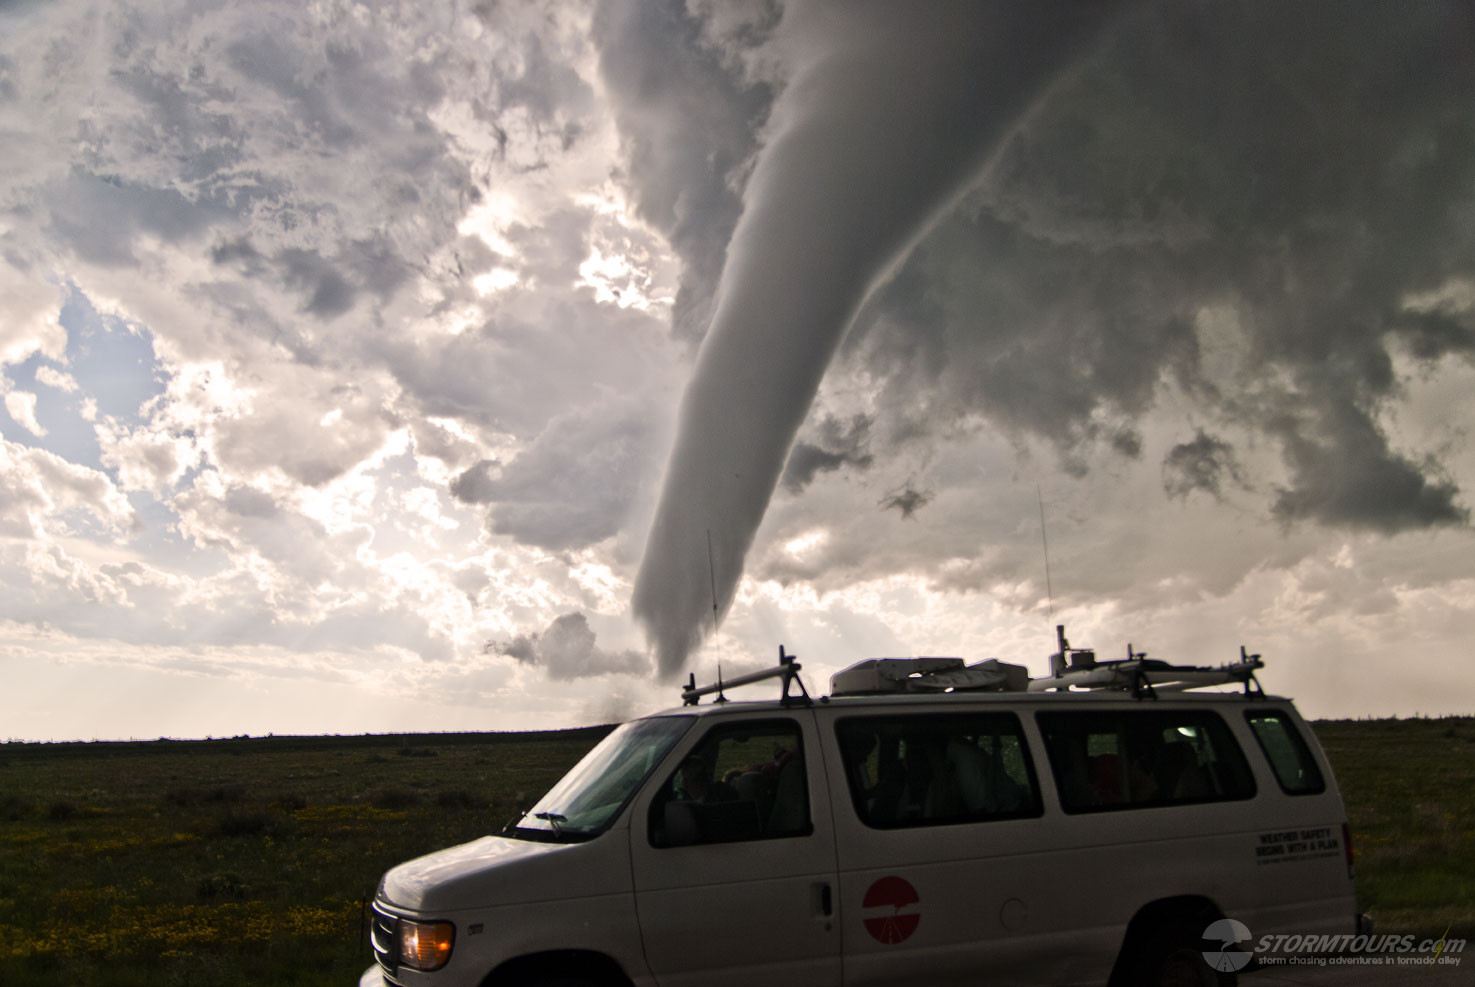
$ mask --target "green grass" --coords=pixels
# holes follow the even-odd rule
[[[598,729],[523,735],[239,739],[214,741],[0,746],[0,982],[10,987],[61,984],[104,987],[352,984],[370,959],[361,931],[365,903],[382,871],[400,861],[495,831],[549,787],[605,732]]]
[[[1332,762],[1346,803],[1356,852],[1356,875],[1360,906],[1374,918],[1378,931],[1438,936],[1448,927],[1453,938],[1475,938],[1475,719],[1465,717],[1405,720],[1325,721],[1314,724],[1315,732]]]
[[[603,734],[599,729],[550,733],[246,739],[187,742],[0,745],[0,983],[10,987],[155,987],[352,985],[369,962],[361,918],[378,876],[394,863],[495,831],[539,796]],[[1314,727],[1333,763],[1347,803],[1356,846],[1359,899],[1384,931],[1475,938],[1475,719],[1319,722]]]

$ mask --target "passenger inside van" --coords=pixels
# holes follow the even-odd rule
[[[1198,762],[1198,756],[1191,743],[1185,740],[1175,740],[1164,744],[1158,751],[1154,767],[1154,772],[1159,790],[1169,797],[1176,799],[1193,799],[1212,794],[1213,790],[1211,782]]]
[[[809,813],[804,767],[795,726],[785,723],[740,729],[718,728],[681,761],[651,806],[650,837],[654,846],[668,847],[749,840],[792,835],[808,831]]]
[[[723,781],[713,779],[711,767],[700,756],[690,756],[683,761],[680,769],[681,795],[687,800],[697,802],[723,802],[736,800],[737,794],[731,785]]]
[[[1167,805],[1231,798],[1246,798],[1254,793],[1254,783],[1242,756],[1228,738],[1221,721],[1200,714],[1131,710],[1120,713],[1042,713],[1040,719],[1065,810],[1071,812]]]
[[[1004,730],[1002,721],[970,715],[905,725],[880,721],[868,730],[853,722],[840,731],[852,797],[860,815],[871,825],[891,827],[995,817],[1035,811],[1035,798],[1028,777],[1021,740],[1012,720]],[[1011,750],[1016,778],[1005,760],[1005,749]]]

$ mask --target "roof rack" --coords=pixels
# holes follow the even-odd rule
[[[1145,652],[1136,652],[1129,643],[1125,660],[1097,661],[1094,650],[1070,647],[1061,624],[1057,626],[1058,651],[1050,657],[1052,675],[1031,679],[1025,666],[989,659],[971,664],[958,657],[881,658],[862,660],[831,676],[831,696],[980,691],[1031,693],[1050,691],[1126,691],[1138,699],[1220,685],[1241,684],[1246,696],[1265,695],[1254,673],[1265,666],[1259,655],[1249,655],[1241,645],[1239,662],[1213,667],[1182,665],[1148,659]],[[728,702],[725,690],[776,678],[782,679],[781,704],[814,704],[798,675],[801,664],[780,645],[778,666],[725,680],[720,675],[716,683],[698,687],[692,673],[681,694],[684,705],[697,705],[702,696],[715,694],[717,703]],[[798,685],[799,694],[790,694],[792,685]]]
[[[1029,692],[1072,689],[1129,691],[1138,698],[1155,698],[1158,692],[1179,692],[1216,685],[1241,684],[1246,695],[1265,694],[1254,673],[1265,666],[1259,655],[1249,655],[1241,645],[1239,662],[1213,667],[1178,665],[1147,659],[1145,652],[1137,653],[1128,644],[1128,657],[1123,660],[1097,662],[1093,650],[1070,648],[1062,625],[1057,625],[1059,650],[1051,656],[1052,675],[1030,680]]]
[[[780,644],[779,649],[779,662],[777,666],[724,681],[720,674],[716,683],[700,687],[696,685],[694,673],[689,674],[689,682],[682,692],[683,705],[698,705],[700,697],[716,693],[715,702],[722,703],[727,701],[723,689],[743,686],[774,678],[782,678],[782,691],[780,702],[785,706],[793,704],[814,705],[798,675],[802,666]],[[790,684],[798,685],[799,695],[790,695]]]
[[[1228,684],[1242,685],[1246,695],[1264,695],[1254,673],[1265,666],[1259,655],[1248,655],[1242,646],[1239,662],[1216,667],[1177,665],[1150,659],[1129,644],[1126,660],[1097,661],[1094,650],[1070,647],[1061,624],[1057,629],[1059,649],[1051,658],[1052,675],[1031,679],[1025,667],[992,659],[970,664],[957,657],[880,658],[861,661],[831,676],[831,694],[835,696],[964,691],[1035,692],[1053,691],[1127,691],[1137,698],[1155,698],[1159,692],[1169,693]]]

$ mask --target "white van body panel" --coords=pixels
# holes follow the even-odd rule
[[[638,983],[643,982],[644,968],[624,827],[616,826],[597,839],[582,843],[552,844],[490,836],[400,864],[385,874],[377,900],[392,913],[408,917],[451,922],[456,928],[456,943],[448,966],[432,973],[401,969],[395,979],[405,985],[424,983],[450,987],[479,984],[487,973],[510,958],[552,951],[583,950],[613,958]],[[378,967],[364,974],[369,983],[379,986],[370,974],[379,975]]]
[[[489,836],[400,864],[385,874],[380,897],[390,905],[413,912],[429,913],[508,904],[528,904],[547,899],[562,900],[571,884],[576,884],[580,893],[596,896],[630,891],[629,858],[602,841],[568,844],[541,843],[495,836]]]
[[[510,904],[486,908],[434,912],[435,918],[455,924],[458,936],[449,964],[438,971],[422,972],[401,968],[394,980],[405,987],[432,985],[439,987],[477,987],[488,973],[512,958],[554,951],[584,951],[607,956],[619,964],[637,985],[654,983],[645,978],[633,897],[629,893],[562,897],[525,904]],[[368,981],[376,987],[384,981],[377,967],[369,971],[381,979]],[[470,930],[479,925],[482,931],[472,935]]]

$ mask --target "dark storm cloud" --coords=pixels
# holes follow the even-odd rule
[[[863,471],[871,466],[874,458],[867,447],[871,422],[867,416],[855,415],[847,422],[828,415],[820,422],[812,441],[802,440],[796,442],[790,454],[780,481],[788,492],[797,494],[803,491],[819,473],[832,472],[848,467]]]
[[[1142,451],[1142,436],[1136,429],[1124,426],[1112,431],[1109,440],[1112,449],[1120,455],[1130,459],[1140,458]]]
[[[511,641],[492,643],[487,649],[515,659],[521,663],[541,668],[551,679],[564,680],[611,674],[639,674],[647,671],[649,666],[645,658],[635,651],[609,651],[597,646],[595,634],[583,613],[571,612],[555,618],[543,632],[519,635]]]
[[[1436,360],[1448,354],[1475,354],[1475,316],[1470,313],[1458,313],[1431,311],[1407,314],[1393,329],[1417,357],[1427,360]]]
[[[1168,496],[1183,499],[1195,491],[1201,491],[1219,500],[1226,480],[1241,486],[1245,485],[1244,475],[1230,444],[1200,430],[1192,441],[1175,445],[1164,458],[1162,465],[1163,487]]]
[[[1470,36],[1470,10],[1461,4],[1429,3],[1364,5],[1352,19],[1328,8],[1232,4],[1144,7],[1027,122],[964,208],[936,230],[879,298],[847,345],[848,364],[884,381],[876,430],[880,445],[933,437],[945,424],[976,415],[1013,436],[1039,436],[1053,443],[1071,472],[1085,471],[1082,449],[1102,441],[1132,455],[1132,423],[1153,409],[1161,385],[1171,383],[1216,417],[1278,441],[1292,480],[1269,507],[1281,519],[1387,532],[1467,521],[1458,491],[1435,462],[1394,450],[1381,415],[1401,394],[1394,358],[1399,346],[1419,360],[1469,356],[1473,333],[1468,307],[1434,301],[1453,282],[1475,276],[1475,118],[1468,112],[1475,62],[1460,55],[1452,39]],[[1191,489],[1223,473],[1197,474],[1186,451],[1164,478],[1171,491]]]
[[[908,265],[882,295],[849,345],[862,349],[860,357],[884,382],[879,398],[885,416],[877,428],[898,441],[933,435],[939,428],[978,412],[1007,430],[1044,436],[1065,450],[1104,440],[1129,456],[1139,449],[1133,432],[1119,422],[1150,409],[1160,379],[1191,373],[1199,361],[1197,336],[1186,314],[1156,307],[1161,284],[1135,266],[1141,250],[1105,251],[1084,243],[1059,243],[1028,233],[988,212],[953,216],[919,247]]]
[[[323,319],[328,319],[343,314],[353,306],[356,291],[335,268],[314,251],[294,249],[282,252],[279,263],[285,283],[304,297],[302,310]]]
[[[1272,512],[1283,521],[1317,520],[1324,523],[1394,533],[1398,531],[1469,522],[1469,511],[1455,501],[1460,490],[1444,474],[1436,461],[1417,463],[1392,451],[1382,430],[1355,406],[1344,405],[1323,415],[1318,427],[1308,428],[1288,420],[1280,428],[1285,458],[1295,484],[1278,492]]]
[[[493,473],[500,465],[496,459],[482,459],[456,476],[450,486],[450,492],[459,501],[469,504],[486,504],[496,499],[496,481]]]
[[[910,519],[923,507],[933,499],[934,495],[931,491],[917,490],[909,484],[899,490],[888,494],[879,502],[879,506],[884,510],[896,509],[903,519]]]
[[[683,261],[683,274],[673,310],[674,330],[689,339],[704,334],[731,233],[743,208],[739,192],[750,159],[757,147],[757,128],[767,114],[773,93],[767,84],[746,81],[735,53],[762,44],[779,20],[776,4],[755,4],[741,31],[713,38],[711,21],[683,0],[608,0],[598,6],[594,27],[602,76],[617,107],[616,117],[625,141],[639,215],[664,234]]]
[[[315,249],[285,248],[265,257],[245,238],[223,241],[210,250],[213,263],[232,267],[244,277],[252,279],[268,278],[299,299],[299,310],[327,322],[352,309],[362,291],[368,291],[382,299],[388,298],[410,275],[410,266],[383,236],[349,242],[337,250],[331,259]]]
[[[713,319],[682,407],[682,420],[633,597],[633,610],[652,635],[663,675],[675,674],[700,639],[710,600],[700,577],[705,562],[704,533],[710,529],[716,548],[719,607],[730,604],[745,557],[821,378],[843,334],[871,289],[976,173],[981,164],[1112,5],[1040,4],[998,6],[963,3],[915,6],[875,2],[790,7],[779,33],[791,74],[767,121],[772,134],[753,167],[715,298]]]

